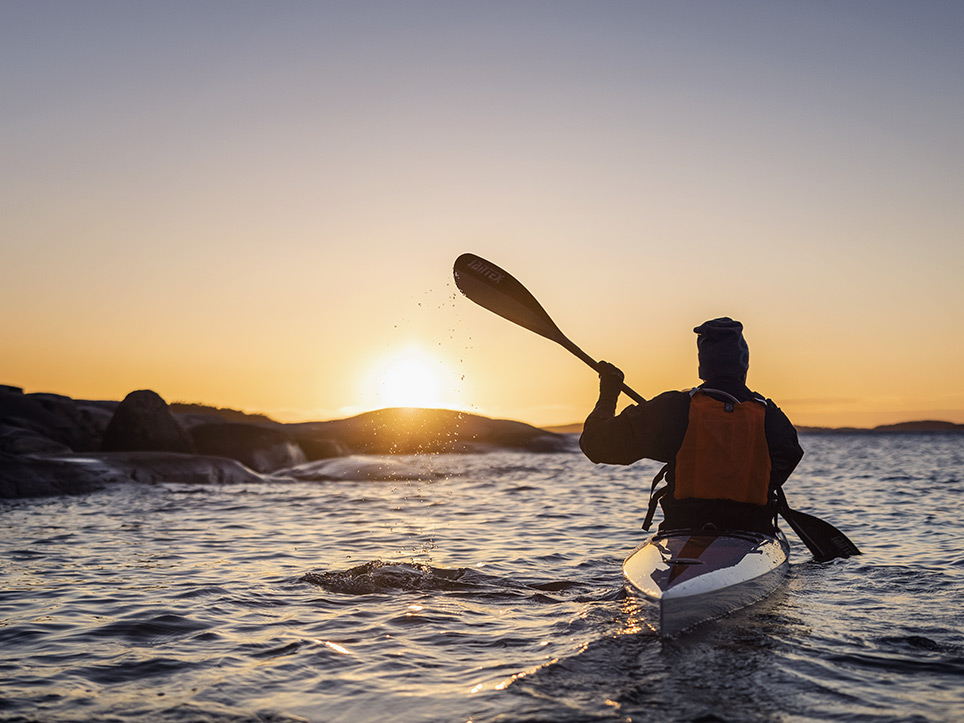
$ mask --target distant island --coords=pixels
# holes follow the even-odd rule
[[[841,427],[797,426],[798,432],[809,434],[851,434],[855,433],[868,434],[915,433],[964,433],[964,425],[940,420],[922,420],[875,426],[871,428]],[[581,434],[583,426],[582,422],[573,424],[543,427],[546,431],[558,434]]]
[[[958,424],[946,421],[934,420],[923,420],[919,421],[911,421],[885,425],[880,425],[870,428],[842,427],[819,427],[797,426],[798,431],[802,433],[827,434],[856,433],[888,434],[893,433],[957,433],[964,432],[964,424]]]

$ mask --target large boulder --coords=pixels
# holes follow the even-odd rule
[[[101,447],[102,451],[156,451],[186,453],[194,452],[193,442],[174,417],[165,401],[157,394],[150,390],[139,390],[130,393],[117,407],[104,433]]]
[[[82,494],[102,489],[107,482],[117,481],[117,475],[106,465],[98,460],[86,458],[45,458],[17,457],[0,453],[0,498],[16,498]]]
[[[295,441],[281,429],[241,423],[215,422],[197,425],[190,429],[190,434],[197,451],[202,454],[222,456],[239,461],[257,472],[270,472],[278,469],[296,466],[307,461],[306,455]]]
[[[156,484],[161,483],[204,484],[246,484],[263,482],[267,479],[237,461],[219,457],[148,451],[144,452],[112,452],[81,455],[27,456],[16,457],[0,453],[0,499],[84,494],[118,483]]]
[[[0,426],[4,430],[0,434],[0,451],[17,454],[68,449],[82,452],[95,450],[98,446],[99,432],[89,416],[84,413],[71,398],[59,395],[42,393],[24,394],[21,388],[0,384]]]
[[[119,401],[104,401],[82,400],[74,400],[75,405],[98,441],[98,447],[115,412],[120,403]]]
[[[306,423],[302,425],[295,425],[294,437],[308,460],[321,460],[348,456],[352,453],[348,446],[341,440],[325,436],[324,432],[320,433],[313,433],[313,425],[320,423]]]
[[[67,445],[56,441],[45,434],[34,429],[16,424],[9,424],[4,421],[0,421],[0,453],[18,456],[24,455],[69,453],[73,450]]]
[[[257,473],[235,460],[214,456],[160,452],[113,452],[93,455],[96,460],[106,465],[121,478],[134,482],[152,484],[165,483],[198,484],[246,484],[263,482],[268,478]]]

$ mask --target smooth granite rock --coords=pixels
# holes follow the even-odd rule
[[[242,462],[248,467],[259,472],[270,472],[277,469],[299,465],[307,461],[306,455],[294,440],[280,428],[273,428],[241,423],[209,423],[197,425],[189,430],[197,453],[222,456]]]
[[[101,451],[161,451],[181,453],[190,453],[195,451],[191,438],[181,427],[162,398],[152,390],[139,390],[129,393],[115,411],[105,431],[101,445]]]

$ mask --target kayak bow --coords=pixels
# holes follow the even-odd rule
[[[779,586],[788,568],[789,546],[783,533],[768,535],[749,532],[710,533],[696,530],[674,530],[655,534],[628,556],[623,565],[624,576],[635,591],[641,592],[644,598],[659,608],[659,636],[666,637],[681,632],[703,621],[723,616],[764,598]]]

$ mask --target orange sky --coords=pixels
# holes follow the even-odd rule
[[[1,383],[89,398],[121,398],[132,389],[153,388],[170,401],[194,401],[264,412],[283,420],[326,419],[399,402],[446,406],[546,425],[580,421],[595,401],[596,376],[561,348],[490,314],[456,294],[450,264],[468,250],[506,267],[535,294],[565,333],[590,354],[621,365],[630,385],[645,396],[697,384],[693,325],[724,314],[743,320],[751,350],[750,386],[771,397],[800,425],[865,426],[927,417],[964,422],[964,384],[961,380],[964,247],[964,7],[957,3],[898,4],[626,3],[439,3],[126,5],[92,2],[0,5],[0,153]]]

